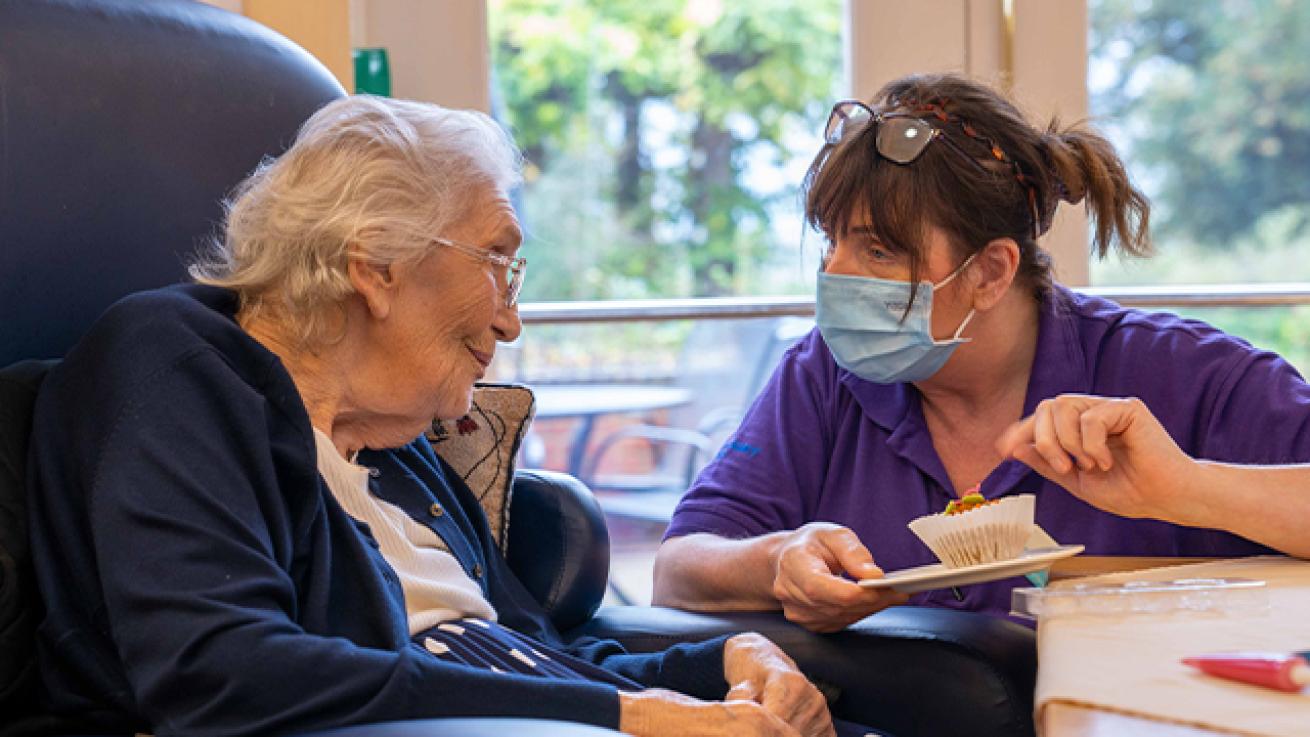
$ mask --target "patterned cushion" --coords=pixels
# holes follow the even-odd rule
[[[457,420],[434,420],[426,435],[436,453],[456,470],[481,502],[496,542],[505,551],[515,459],[522,440],[530,424],[535,408],[533,393],[527,386],[515,384],[477,384],[469,414]]]

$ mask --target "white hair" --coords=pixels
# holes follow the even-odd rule
[[[277,159],[266,158],[227,200],[223,237],[198,257],[188,271],[197,282],[233,289],[239,295],[242,313],[247,319],[262,311],[278,317],[306,344],[324,340],[332,309],[354,291],[346,269],[351,251],[382,265],[422,260],[432,246],[430,241],[464,216],[474,199],[488,191],[507,193],[521,182],[521,155],[505,131],[486,115],[476,111],[450,110],[433,104],[354,95],[334,101],[318,111],[301,128],[292,146]]]

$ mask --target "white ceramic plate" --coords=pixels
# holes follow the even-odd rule
[[[859,585],[866,588],[891,588],[899,592],[908,593],[979,583],[1014,577],[1049,567],[1054,561],[1080,554],[1084,549],[1084,545],[1063,545],[1052,548],[1027,549],[1017,558],[957,568],[950,568],[940,563],[887,572],[885,577],[859,580]]]

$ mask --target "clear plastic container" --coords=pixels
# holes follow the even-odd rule
[[[1055,617],[1076,615],[1091,616],[1142,614],[1159,614],[1180,611],[1208,611],[1220,614],[1257,614],[1270,608],[1266,581],[1241,578],[1191,578],[1166,581],[1131,581],[1115,584],[1087,584],[1069,583],[1051,588],[1019,588],[1012,591],[1012,614],[1031,619],[1050,619]]]

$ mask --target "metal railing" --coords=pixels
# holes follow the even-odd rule
[[[815,314],[813,297],[783,297],[751,297],[522,303],[519,314],[525,324],[559,324],[644,321],[760,318],[790,316],[811,317]],[[1109,299],[1129,307],[1253,307],[1310,304],[1310,283],[1277,283],[1273,284],[1241,284],[1129,287],[1079,287],[1076,291]]]

